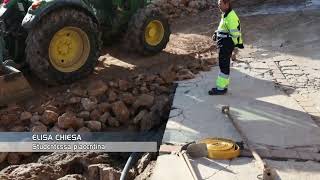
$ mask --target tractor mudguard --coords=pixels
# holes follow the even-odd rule
[[[22,22],[22,24],[23,28],[28,30],[30,29],[41,20],[42,17],[56,9],[62,8],[65,7],[73,7],[82,10],[92,17],[94,21],[98,24],[100,24],[98,19],[94,12],[96,11],[93,8],[88,6],[83,0],[42,0],[40,5],[37,9],[33,10],[32,6],[28,9],[28,13],[27,13]]]

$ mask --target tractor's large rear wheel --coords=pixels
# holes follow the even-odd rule
[[[138,10],[136,14],[132,17],[130,22],[129,22],[127,34],[125,39],[127,47],[129,50],[138,52],[145,55],[152,55],[160,52],[165,49],[169,40],[171,34],[170,27],[167,19],[153,6],[147,6],[146,8]]]
[[[43,17],[41,20],[30,32],[27,39],[26,58],[31,70],[42,80],[50,84],[62,84],[69,83],[88,76],[93,70],[100,54],[101,45],[100,34],[97,24],[93,21],[91,17],[80,11],[72,9],[60,9],[49,14]]]

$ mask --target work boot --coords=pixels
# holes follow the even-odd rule
[[[222,90],[220,90],[216,88],[212,88],[208,93],[210,95],[225,95],[227,93],[228,89],[226,88]]]

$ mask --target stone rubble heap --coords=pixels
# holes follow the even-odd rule
[[[43,104],[37,105],[31,103],[24,105],[12,105],[4,109],[0,109],[0,132],[99,132],[103,132],[120,128],[135,131],[147,131],[154,127],[159,126],[167,117],[170,107],[171,98],[170,97],[173,93],[173,81],[191,79],[200,71],[208,71],[213,63],[212,61],[206,61],[200,60],[184,66],[172,66],[160,73],[151,75],[139,74],[128,79],[120,79],[107,82],[100,80],[93,81],[87,84],[82,84],[78,83],[72,84],[68,90],[53,96],[49,96]],[[0,163],[7,162],[12,165],[18,164],[24,159],[32,155],[31,153],[0,153]]]
[[[125,164],[123,164],[128,157],[124,157],[119,154],[112,155],[117,156],[116,159],[121,162],[112,161],[111,159],[115,159],[115,157],[112,157],[105,153],[52,153],[52,154],[40,157],[38,161],[34,163],[25,164],[21,165],[13,165],[6,168],[1,171],[0,176],[0,180],[9,180],[13,179],[18,180],[24,180],[28,179],[37,180],[41,180],[45,179],[50,180],[87,180],[85,179],[93,180],[120,179],[121,171],[121,167]],[[132,180],[138,173],[140,173],[145,169],[151,158],[151,154],[147,153],[138,161],[137,166],[132,168],[128,175]]]
[[[160,9],[160,11],[170,19],[172,19],[176,18],[190,14],[195,14],[199,13],[199,12],[209,8],[215,6],[216,2],[217,1],[211,0],[154,0],[152,3],[155,7]]]

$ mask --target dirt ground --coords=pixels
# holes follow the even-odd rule
[[[100,57],[98,66],[95,69],[94,73],[89,77],[74,83],[77,84],[85,84],[88,82],[99,80],[110,81],[120,79],[128,79],[128,77],[136,76],[140,74],[144,74],[149,75],[154,74],[158,74],[167,69],[168,67],[173,65],[178,66],[186,66],[200,60],[205,60],[214,63],[216,62],[216,52],[213,43],[209,37],[211,32],[207,32],[206,34],[186,34],[179,31],[180,25],[177,25],[179,28],[173,27],[173,33],[170,39],[170,42],[165,50],[158,55],[147,57],[143,57],[139,55],[126,52],[119,43],[111,47],[106,47],[102,50],[104,55]],[[30,73],[24,73],[30,83],[36,95],[34,98],[28,99],[28,103],[35,105],[43,103],[48,100],[48,98],[53,97],[60,93],[66,92],[72,85],[68,85],[53,87],[49,87],[38,80],[35,76]]]
[[[200,59],[215,62],[217,57],[215,46],[210,37],[219,23],[220,12],[215,8],[201,13],[195,16],[189,16],[180,18],[172,23],[172,35],[169,43],[166,49],[161,53],[155,56],[145,57],[126,52],[121,46],[121,42],[118,42],[111,47],[105,47],[99,63],[93,75],[88,78],[78,82],[79,84],[99,79],[110,80],[125,78],[139,74],[157,74],[168,68],[171,64],[178,65],[186,65]],[[319,13],[316,11],[300,11],[298,9],[294,12],[283,12],[275,10],[269,14],[259,14],[259,5],[247,3],[244,0],[243,5],[252,5],[248,7],[242,7],[239,4],[235,9],[240,15],[246,48],[240,51],[239,59],[249,54],[258,55],[253,58],[259,58],[259,52],[263,52],[267,51],[272,53],[285,54],[301,62],[301,59],[309,58],[309,60],[302,62],[312,66],[317,65],[316,60],[320,58],[319,51],[319,25],[315,22],[319,21]],[[44,84],[40,82],[32,75],[28,73],[26,75],[29,81],[32,85],[37,95],[35,99],[39,100],[39,96],[44,97],[54,95],[60,92],[64,92],[69,86],[48,87]],[[295,1],[286,0],[281,2],[282,6],[293,6],[292,1],[296,3],[297,9],[304,2],[303,0]],[[279,6],[275,2],[270,1],[275,7]],[[250,12],[256,12],[256,15],[250,15]]]

